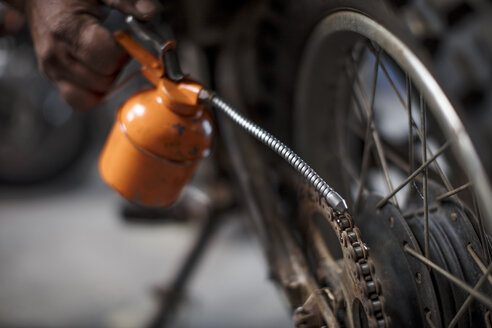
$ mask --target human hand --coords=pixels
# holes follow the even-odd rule
[[[123,49],[118,46],[110,32],[101,25],[103,17],[103,9],[101,3],[142,20],[149,20],[156,13],[156,6],[149,0],[15,0],[18,7],[22,8],[29,23],[39,67],[44,74],[53,81],[62,97],[75,109],[80,110],[90,109],[99,103],[114,81],[119,71],[127,60],[127,56]]]

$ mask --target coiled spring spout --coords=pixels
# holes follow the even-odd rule
[[[287,146],[268,132],[254,123],[244,117],[235,110],[232,106],[228,104],[212,92],[203,88],[198,96],[200,102],[209,107],[211,107],[223,113],[254,137],[279,155],[285,160],[297,171],[323,196],[331,207],[339,213],[346,212],[348,209],[346,201],[323,180],[303,159]]]

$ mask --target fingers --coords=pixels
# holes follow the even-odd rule
[[[64,29],[64,37],[58,38],[68,45],[69,52],[73,57],[89,69],[103,75],[112,75],[120,69],[126,62],[128,58],[126,52],[118,45],[109,31],[100,24],[96,17],[88,15],[83,15],[76,17],[77,21],[72,23]]]
[[[60,94],[63,98],[70,106],[76,110],[83,111],[90,109],[96,106],[101,100],[103,96],[78,86],[68,81],[60,80],[55,83]]]
[[[54,81],[65,80],[73,84],[90,91],[103,94],[109,90],[116,77],[116,74],[110,75],[103,75],[93,71],[88,68],[71,56],[70,54],[61,52],[57,57],[52,59],[45,72],[48,77]]]
[[[66,67],[71,67],[71,74],[62,74],[62,77],[71,82],[89,90],[95,92],[102,93],[106,93],[111,87],[116,77],[116,73],[109,75],[105,75],[99,74],[91,70],[79,62],[67,55],[66,63]],[[62,70],[65,72],[67,70]]]
[[[26,14],[28,18],[40,69],[54,82],[63,98],[74,108],[83,110],[95,106],[109,89],[117,74],[128,59],[128,55],[116,42],[110,32],[101,25],[100,7],[95,0],[32,0],[26,3]],[[124,13],[133,15],[139,19],[150,19],[156,11],[156,7],[151,0],[99,0],[103,3]]]
[[[83,111],[93,108],[101,101],[104,95],[110,88],[116,76],[117,75],[102,75],[89,69],[70,55],[68,51],[65,52],[61,50],[57,55],[47,60],[45,64],[45,73],[55,84],[60,94],[69,105],[76,110]],[[65,48],[61,46],[60,49]]]
[[[156,13],[157,9],[154,3],[150,0],[102,0],[108,6],[118,10],[126,14],[135,16],[138,19],[144,20],[148,20],[152,18]]]
[[[44,50],[38,51],[38,57],[42,71],[53,81],[62,97],[76,110],[85,110],[95,106],[110,88],[118,71],[124,63],[127,57],[125,53],[114,41],[110,33],[100,25],[93,16],[76,16],[70,27],[63,27],[63,32],[57,31],[53,34],[53,38],[47,40],[45,45],[37,47]]]

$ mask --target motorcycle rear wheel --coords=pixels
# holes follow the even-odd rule
[[[460,310],[467,297],[448,280],[441,278],[436,272],[414,262],[406,249],[409,241],[388,232],[395,224],[405,228],[406,236],[412,239],[417,251],[442,264],[452,262],[445,270],[472,285],[480,279],[489,260],[488,237],[482,230],[479,213],[473,214],[474,199],[480,199],[484,223],[492,217],[488,204],[491,197],[488,179],[461,123],[454,109],[465,112],[465,117],[488,114],[483,110],[490,97],[490,84],[470,83],[470,76],[464,77],[459,66],[451,75],[450,81],[446,81],[445,66],[457,50],[451,46],[460,39],[455,36],[468,31],[480,39],[490,13],[490,5],[479,2],[483,11],[477,12],[458,1],[439,1],[440,5],[411,1],[305,1],[272,1],[264,20],[260,21],[256,62],[259,90],[247,92],[257,96],[256,103],[248,99],[253,111],[268,127],[290,143],[333,187],[349,200],[356,222],[361,225],[362,236],[376,257],[376,271],[382,284],[382,295],[386,297],[386,309],[392,326],[432,325],[447,326],[456,318],[458,326],[486,325],[491,316],[488,308],[475,301],[468,312]],[[425,174],[407,190],[406,204],[400,207],[397,197],[389,197],[382,206],[378,206],[386,195],[377,183],[367,187],[358,170],[364,161],[383,166],[379,175],[391,190],[398,184],[391,181],[382,144],[394,149],[401,146],[401,136],[388,133],[371,142],[376,144],[376,154],[363,156],[365,146],[369,141],[359,135],[371,130],[382,136],[386,125],[374,121],[370,106],[354,115],[353,89],[359,86],[355,76],[365,69],[368,63],[384,62],[377,70],[380,76],[392,77],[394,70],[408,84],[403,88],[406,95],[397,97],[408,112],[409,102],[417,109],[428,107],[431,115],[427,122],[434,130],[429,140],[443,145],[449,139],[454,152],[447,152],[444,164],[451,168],[442,179],[443,168],[424,169]],[[411,294],[423,298],[416,285],[423,285],[432,291],[431,306],[409,306],[405,309],[397,308],[391,285],[399,284],[394,275],[385,274],[392,261],[403,262],[416,281],[407,288],[407,301]],[[446,26],[440,35],[417,35],[423,31],[409,25],[423,25],[426,33],[432,27],[415,12],[433,17],[440,14],[438,8],[444,8]],[[441,196],[458,186],[474,187],[472,194],[451,197],[451,207],[439,208],[436,215],[429,213],[428,208]],[[361,302],[344,305],[353,315],[343,323],[355,326],[365,326],[369,309],[355,306]],[[283,187],[281,174],[272,171],[271,186],[278,194],[278,203],[287,208],[292,196]],[[437,149],[435,145],[421,154],[420,160],[414,155],[403,156],[408,167],[402,170],[407,175],[434,155]],[[413,125],[410,135],[423,145],[422,136],[428,134],[421,121],[413,117],[409,120]],[[361,123],[365,118],[373,128],[353,131],[347,137],[348,122]],[[306,249],[306,258],[313,258],[311,238],[308,232],[301,240]],[[426,199],[422,205],[425,215],[418,214],[416,202],[421,195]],[[454,228],[446,219],[453,219],[456,214],[463,223]],[[266,165],[276,172],[275,160],[265,155]],[[389,217],[376,215],[381,208],[391,208]],[[301,229],[306,216],[301,202],[299,215]],[[380,254],[389,247],[398,250],[386,258]],[[481,88],[479,101],[469,101],[477,88]],[[378,220],[385,220],[381,231],[373,230]],[[365,91],[366,102],[370,103],[376,94]],[[330,254],[336,254],[332,243],[325,236]],[[392,242],[384,247],[378,246],[378,238]],[[319,272],[316,261],[312,261],[313,272]],[[384,120],[387,113],[379,111],[379,119]],[[368,48],[373,59],[364,58]],[[285,210],[286,214],[295,216],[294,211]],[[473,61],[473,56],[465,56],[466,61]],[[460,250],[452,249],[453,244],[459,245]],[[359,89],[359,99],[365,93]],[[490,290],[484,289],[485,294],[490,296]],[[475,141],[480,140],[475,130]],[[323,283],[318,273],[321,288]],[[453,179],[449,182],[449,171]]]

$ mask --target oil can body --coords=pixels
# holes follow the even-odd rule
[[[99,168],[102,178],[128,200],[146,206],[168,206],[177,200],[182,190],[191,178],[202,158],[206,157],[210,152],[213,133],[213,123],[207,110],[196,103],[197,99],[186,97],[189,87],[175,89],[175,85],[161,84],[156,88],[143,91],[133,96],[118,110],[116,120],[104,147],[99,162]]]

